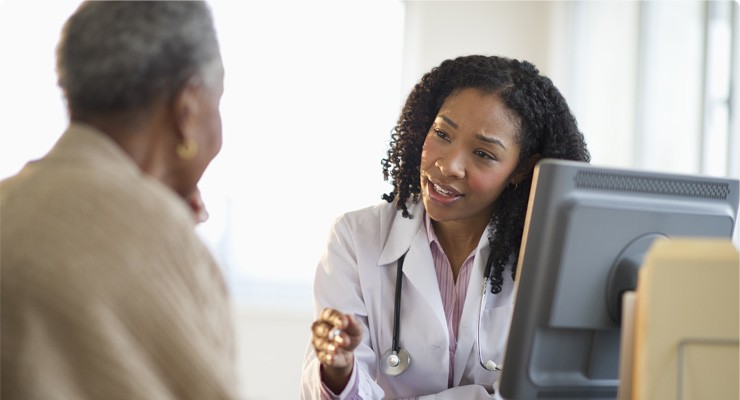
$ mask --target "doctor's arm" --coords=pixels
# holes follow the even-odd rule
[[[341,394],[340,398],[383,398],[384,392],[374,381],[374,377],[370,371],[375,371],[375,355],[370,345],[370,340],[368,336],[367,313],[361,290],[352,234],[345,221],[340,217],[331,229],[327,248],[321,258],[316,271],[314,283],[314,307],[317,313],[317,318],[311,328],[311,338],[307,351],[302,374],[301,399],[321,399],[326,387],[331,388],[334,393]],[[329,345],[336,346],[331,357],[334,370],[325,367],[325,360],[328,354]],[[328,340],[329,331],[338,326],[341,332],[332,342]],[[352,386],[343,392],[339,389],[348,383]],[[324,314],[324,308],[342,311],[338,313],[328,311]],[[342,379],[349,379],[349,382],[342,383]]]

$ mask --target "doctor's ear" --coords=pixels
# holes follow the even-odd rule
[[[531,176],[534,168],[538,161],[542,160],[542,156],[539,154],[534,154],[524,161],[520,163],[516,170],[512,176],[510,181],[510,185],[515,186],[527,178]]]

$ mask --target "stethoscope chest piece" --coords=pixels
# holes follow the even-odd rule
[[[405,372],[409,366],[411,359],[409,354],[404,348],[399,348],[398,352],[390,349],[384,353],[381,362],[381,367],[384,373],[389,376],[398,376]]]

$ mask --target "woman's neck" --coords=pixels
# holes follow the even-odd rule
[[[471,252],[475,250],[488,223],[480,224],[471,223],[468,221],[462,221],[440,222],[431,220],[436,235],[441,246],[450,263],[455,280],[460,269]]]

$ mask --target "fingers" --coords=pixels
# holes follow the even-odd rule
[[[319,345],[320,349],[316,347],[316,353],[317,357],[322,364],[335,367],[344,367],[350,365],[352,362],[353,353],[339,348],[336,344],[330,343],[323,343]]]
[[[345,344],[349,338],[347,334],[342,331],[355,319],[350,320],[351,316],[347,316],[336,310],[327,308],[322,311],[318,319],[312,324],[314,347],[320,348],[322,343]],[[355,326],[352,330],[358,330]]]
[[[334,309],[326,308],[320,313],[319,317],[312,325],[312,343],[319,361],[326,366],[345,367],[353,363],[353,351],[349,347],[351,343],[350,337],[343,329],[350,327],[355,330],[358,328],[352,326],[352,324],[358,325],[352,317],[344,314]]]
[[[321,313],[320,318],[333,326],[337,328],[344,329],[348,323],[348,319],[346,315],[337,310],[330,308],[325,308]]]
[[[362,335],[363,329],[361,324],[354,316],[350,315],[346,315],[347,319],[347,323],[344,330],[348,335],[353,337],[358,336],[358,337]]]
[[[314,336],[312,340],[312,343],[318,359],[324,365],[332,367],[345,367],[352,364],[353,360],[353,351],[344,348],[346,341],[342,336],[338,336],[334,341],[330,341],[325,338],[321,338]]]

